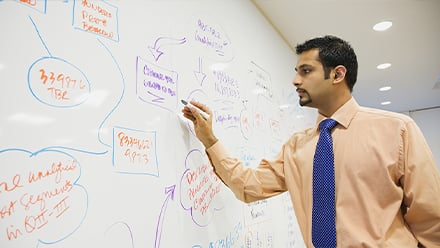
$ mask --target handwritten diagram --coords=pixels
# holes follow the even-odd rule
[[[223,186],[220,179],[216,176],[205,155],[200,150],[193,150],[188,155],[185,161],[185,165],[186,169],[183,174],[180,183],[180,196],[182,207],[190,212],[192,218],[195,224],[200,226],[204,226],[208,225],[215,211],[218,211],[224,206],[216,200],[218,199],[217,195],[221,192]]]
[[[156,136],[155,132],[148,132],[115,127],[113,133],[114,146],[113,153],[113,164],[116,170],[123,173],[141,173],[155,176],[159,176],[156,148]]]
[[[96,1],[85,0],[81,1],[74,1],[73,8],[74,11],[73,16],[73,25],[76,29],[98,35],[115,41],[119,41],[118,20],[118,8],[104,1]]]
[[[68,154],[48,149],[32,153],[25,150],[12,149],[0,151],[0,159],[2,170],[2,178],[0,182],[1,206],[1,216],[0,229],[3,234],[1,243],[12,246],[23,247],[22,243],[30,239],[36,245],[38,240],[43,243],[52,243],[64,239],[79,227],[87,213],[88,196],[83,186],[77,183],[81,173],[81,168],[79,162]],[[3,167],[10,166],[13,160],[14,172]]]
[[[275,153],[286,134],[296,127],[291,121],[290,113],[302,113],[296,106],[283,110],[278,105],[287,101],[292,105],[295,96],[278,93],[276,79],[285,79],[285,72],[272,72],[276,56],[267,63],[258,56],[240,52],[243,47],[256,52],[267,44],[255,37],[244,37],[239,31],[244,24],[223,16],[228,12],[236,16],[256,11],[251,5],[230,0],[215,6],[199,1],[184,4],[177,1],[142,1],[62,0],[58,1],[36,0],[0,1],[0,12],[2,36],[0,43],[0,81],[4,82],[1,95],[0,154],[0,247],[124,247],[128,248],[143,247],[282,247],[301,247],[292,206],[287,206],[286,198],[269,199],[249,204],[240,203],[217,176],[202,145],[197,140],[192,123],[182,117],[180,99],[203,102],[212,110],[212,123],[216,132],[232,150],[231,154],[241,159],[246,167],[256,167],[262,155]],[[276,216],[287,229],[277,233],[274,229]],[[251,19],[261,20],[259,15],[250,14]]]
[[[138,56],[136,61],[137,67],[137,93],[140,99],[143,101],[160,106],[161,107],[170,110],[174,110],[177,106],[178,99],[177,90],[177,79],[178,77],[176,72],[167,70],[154,65],[144,61]]]
[[[28,79],[30,90],[35,97],[42,102],[51,106],[58,107],[71,107],[83,103],[89,95],[90,91],[90,85],[84,74],[78,69],[68,62],[56,57],[43,57],[32,64],[29,70]]]

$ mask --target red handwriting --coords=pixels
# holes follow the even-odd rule
[[[58,73],[50,71],[51,72],[47,72],[43,69],[40,69],[41,76],[40,77],[41,80],[44,85],[48,84],[52,85],[57,84],[62,88],[68,88],[73,89],[77,88],[78,89],[82,89],[86,88],[86,86],[81,79],[79,80],[73,78],[69,76],[62,73]]]
[[[47,90],[49,91],[51,97],[57,100],[70,100],[67,96],[68,92],[68,89],[76,89],[83,90],[87,87],[81,79],[77,80],[70,76],[66,75],[62,73],[54,72],[53,71],[47,72],[43,69],[40,69],[40,80],[43,85],[48,86]]]
[[[127,135],[123,132],[122,131],[118,133],[117,136],[119,139],[119,145],[122,147],[126,146],[127,147],[135,147],[140,150],[144,150],[151,149],[151,140],[147,139],[140,139]]]
[[[258,128],[262,128],[264,124],[265,120],[265,118],[264,114],[260,113],[256,112],[258,113],[255,113],[254,118],[254,122],[256,127]]]
[[[62,216],[70,207],[67,202],[68,196],[66,196],[57,203],[55,205],[52,209],[53,211],[49,209],[44,209],[35,215],[25,215],[23,223],[23,228],[17,227],[13,225],[13,224],[6,228],[7,239],[10,241],[16,239],[24,234],[22,230],[24,230],[24,232],[29,234],[41,229],[48,225],[52,217],[58,218]]]
[[[129,148],[127,148],[124,153],[125,158],[126,157],[133,163],[137,161],[138,162],[142,162],[146,164],[148,164],[149,160],[149,157],[147,153],[141,153],[137,151],[132,150]]]
[[[59,203],[55,205],[53,209],[56,210],[56,218],[60,217],[63,214],[71,207],[66,203],[66,199],[69,197],[67,196],[63,198]]]
[[[215,197],[221,190],[221,183],[220,181],[212,169],[208,164],[204,164],[193,171],[189,171],[186,175],[186,181],[190,187],[187,192],[189,199],[193,201],[193,210],[199,211],[202,216],[204,216],[209,208],[212,201]]]
[[[107,25],[107,21],[106,19],[102,19],[94,16],[90,14],[86,11],[83,10],[82,13],[82,17],[83,19],[95,24],[106,26]]]
[[[36,6],[37,2],[36,0],[20,0],[20,2],[31,5],[32,6]]]
[[[281,127],[279,122],[274,120],[270,120],[270,124],[271,130],[272,130],[274,134],[279,134],[280,132]]]
[[[33,183],[48,177],[55,176],[55,182],[58,183],[60,182],[61,178],[63,172],[74,171],[77,167],[77,160],[73,160],[67,164],[62,164],[64,163],[60,161],[58,162],[52,162],[51,166],[49,169],[37,171],[35,172],[29,172],[28,181],[29,184]]]
[[[0,215],[1,219],[5,219],[3,218],[8,217],[15,213],[15,205],[17,202],[15,199],[14,201],[10,201],[10,203],[1,207],[0,211]]]
[[[198,183],[188,190],[189,199],[192,200],[197,194],[203,190],[203,186],[204,187],[208,184],[209,180],[208,176],[204,176]]]
[[[76,175],[75,171],[80,168],[76,159],[67,158],[65,161],[53,159],[49,161],[45,159],[41,160],[47,166],[32,166],[26,170],[4,177],[0,181],[0,193],[1,197],[0,206],[0,220],[3,235],[0,235],[0,242],[17,240],[23,238],[27,235],[40,231],[48,227],[55,220],[63,217],[71,208],[69,204],[69,197],[74,188],[74,184],[72,180]]]
[[[53,190],[48,190],[41,192],[37,194],[32,194],[26,193],[21,197],[20,202],[21,205],[24,206],[25,210],[29,210],[33,205],[39,204],[40,208],[40,210],[42,210],[46,208],[46,200],[49,199],[53,198],[64,193],[72,191],[73,185],[69,180],[66,180],[65,183],[61,187],[52,189]]]
[[[25,217],[25,222],[24,226],[27,233],[31,233],[37,229],[40,229],[45,226],[48,222],[47,216],[48,214],[48,210],[43,210],[42,212],[37,215],[29,215]]]
[[[18,238],[16,237],[23,235],[23,234],[20,229],[14,227],[14,225],[9,226],[11,227],[6,228],[7,239],[9,240],[16,239]]]
[[[101,28],[91,25],[90,25],[86,22],[82,22],[82,28],[87,31],[93,33],[99,34],[106,37],[111,38],[115,37],[113,32],[109,32]]]
[[[112,14],[100,5],[96,4],[95,2],[91,2],[86,0],[83,0],[81,3],[82,6],[90,9],[94,10],[103,16],[105,16],[111,18],[112,18]]]
[[[190,170],[186,175],[186,179],[188,184],[192,184],[195,180],[197,180],[200,175],[205,173],[209,167],[208,166],[207,164],[203,164],[202,166],[197,167],[194,171]]]
[[[137,162],[141,163],[148,164],[149,160],[149,156],[148,152],[152,147],[152,142],[149,138],[141,139],[128,135],[122,131],[121,131],[119,132],[118,132],[117,136],[119,140],[119,146],[122,147],[126,147],[125,151],[123,152],[124,156],[128,158],[132,163]]]
[[[21,177],[19,176],[21,175],[17,174],[12,178],[10,183],[3,181],[0,182],[0,192],[1,194],[3,190],[5,192],[9,192],[13,191],[18,188],[22,186],[20,182]]]
[[[112,31],[107,30],[109,22],[109,19],[113,19],[112,13],[105,8],[102,4],[96,2],[96,1],[92,2],[92,1],[83,0],[81,4],[83,8],[81,12],[82,25],[82,29],[90,32],[102,35],[109,38],[113,38],[115,35]]]

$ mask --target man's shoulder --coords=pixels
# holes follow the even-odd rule
[[[385,110],[375,108],[365,107],[363,106],[359,108],[358,117],[363,119],[365,118],[374,121],[386,120],[391,121],[403,123],[413,122],[413,119],[409,116],[403,113],[401,113]]]
[[[305,142],[313,138],[313,136],[316,136],[317,128],[313,126],[301,130],[297,131],[296,131],[290,136],[289,141],[290,143]]]

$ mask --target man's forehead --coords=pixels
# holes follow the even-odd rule
[[[311,50],[305,51],[299,55],[297,60],[296,69],[298,69],[305,66],[314,66],[321,65],[321,63],[319,59],[319,53],[318,49],[313,49]]]

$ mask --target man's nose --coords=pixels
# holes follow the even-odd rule
[[[298,86],[302,84],[302,82],[300,76],[299,77],[297,73],[295,76],[296,77],[294,77],[292,82],[294,86]]]

